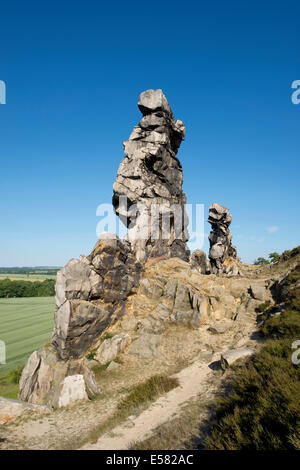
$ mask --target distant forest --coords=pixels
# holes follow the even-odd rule
[[[43,281],[34,281],[34,282],[23,280],[11,280],[7,278],[7,279],[0,280],[0,298],[26,297],[49,297],[55,295],[55,279],[46,279]]]
[[[33,274],[54,275],[58,274],[56,273],[62,268],[58,267],[52,267],[43,266],[39,267],[0,267],[0,274],[10,274],[8,275],[17,274],[31,275]]]

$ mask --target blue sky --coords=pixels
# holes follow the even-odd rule
[[[63,265],[71,258],[90,252],[96,240],[97,205],[111,202],[112,186],[123,154],[122,141],[128,138],[141,116],[136,104],[140,92],[149,88],[162,88],[177,118],[185,122],[187,133],[178,155],[183,165],[185,190],[188,203],[204,203],[206,217],[210,203],[218,202],[230,208],[233,216],[232,229],[234,242],[242,259],[251,263],[255,257],[291,248],[299,244],[299,186],[300,106],[291,103],[291,83],[300,78],[300,5],[298,1],[194,2],[98,2],[88,1],[16,2],[12,0],[1,5],[0,56],[0,79],[5,81],[7,89],[7,105],[0,105],[0,125],[1,189],[0,266],[31,265]]]

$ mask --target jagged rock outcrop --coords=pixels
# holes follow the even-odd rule
[[[132,253],[115,235],[105,234],[97,243],[89,257],[82,256],[78,259],[73,259],[57,274],[56,289],[56,307],[54,317],[54,328],[51,345],[34,352],[30,357],[22,373],[20,384],[19,399],[36,403],[46,403],[54,407],[60,406],[68,400],[73,401],[74,397],[84,396],[82,383],[84,379],[86,390],[86,395],[90,397],[99,393],[93,374],[86,366],[84,362],[84,356],[89,348],[95,344],[105,329],[125,313],[125,303],[127,296],[137,288],[141,267]],[[63,389],[65,377],[82,374],[83,378],[71,382],[74,389],[67,400],[66,393]],[[60,393],[64,395],[63,400]]]
[[[56,288],[56,308],[54,320],[54,328],[52,343],[61,359],[80,358],[114,319],[124,314],[124,303],[128,295],[138,284],[141,266],[127,247],[114,235],[106,234],[104,239],[100,239],[89,256],[71,260],[57,275]]]
[[[217,203],[213,203],[209,209],[209,215],[208,222],[212,225],[212,230],[209,235],[210,248],[209,253],[209,257],[211,265],[211,271],[215,274],[223,274],[221,273],[237,275],[239,271],[238,267],[234,261],[237,257],[236,247],[232,245],[232,235],[229,230],[229,225],[231,224],[232,218],[231,214],[229,213],[229,209]]]
[[[85,364],[84,361],[73,360],[64,361],[59,358],[56,350],[51,345],[45,347],[38,351],[33,352],[29,358],[21,376],[20,385],[19,399],[25,401],[38,404],[46,404],[52,407],[66,406],[66,386],[65,377],[74,376],[80,375],[81,384],[85,383],[85,394],[80,392],[82,396],[93,397],[100,393],[97,383],[93,374]],[[69,404],[79,397],[77,386],[73,387],[71,381],[68,386],[72,389],[69,394]],[[79,381],[73,384],[78,386]]]
[[[174,120],[172,112],[162,90],[148,90],[140,94],[138,106],[143,115],[139,125],[135,126],[129,139],[124,142],[125,156],[120,165],[117,177],[113,187],[113,204],[116,213],[128,228],[127,240],[139,261],[144,261],[148,258],[161,256],[172,257],[176,256],[187,261],[189,253],[186,243],[188,239],[187,226],[188,221],[185,211],[186,197],[182,190],[183,177],[181,164],[176,155],[179,147],[185,135],[185,127],[181,120]]]

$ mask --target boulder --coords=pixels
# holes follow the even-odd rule
[[[121,327],[123,331],[132,331],[136,329],[138,324],[138,322],[136,318],[132,316],[126,316],[122,319],[121,323]]]
[[[253,285],[253,283],[250,287],[250,292],[253,298],[257,300],[264,301],[266,298],[266,290],[264,286],[257,285]]]
[[[139,292],[142,294],[154,299],[159,299],[163,294],[163,287],[158,281],[151,279],[143,278],[145,279],[141,279],[139,286]]]
[[[62,383],[62,388],[58,400],[58,407],[64,407],[69,405],[80,400],[87,400],[88,396],[86,391],[84,377],[80,374],[75,374],[77,375],[68,376],[64,379]]]
[[[53,346],[47,346],[35,352],[30,356],[28,361],[21,374],[20,383],[19,400],[37,404],[46,404],[52,408],[56,408],[60,406],[60,397],[65,378],[69,376],[82,375],[85,386],[86,395],[91,398],[99,394],[100,392],[93,373],[84,361],[72,360],[65,361],[61,360]]]
[[[104,365],[111,361],[113,361],[120,353],[124,352],[125,348],[130,344],[131,340],[130,336],[127,334],[121,333],[109,339],[104,340],[98,349],[95,358],[100,364]]]
[[[249,348],[239,348],[237,349],[233,349],[226,352],[221,355],[221,364],[223,369],[229,367],[238,360],[244,358],[248,357],[254,354],[253,350]]]
[[[161,89],[153,90],[151,89],[141,93],[138,102],[138,106],[143,115],[148,115],[155,112],[159,111],[163,111],[170,115],[172,115],[171,109]],[[159,125],[163,125],[165,121],[159,121]]]
[[[223,334],[226,332],[233,326],[234,322],[231,320],[225,320],[227,319],[220,321],[213,324],[208,328],[209,331],[214,334]]]
[[[196,249],[191,255],[190,259],[190,263],[191,269],[193,269],[197,271],[201,274],[206,274],[207,272],[207,261],[205,252],[199,249]]]

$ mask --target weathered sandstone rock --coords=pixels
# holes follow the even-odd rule
[[[191,254],[190,261],[191,268],[196,270],[200,273],[202,274],[206,274],[209,269],[208,268],[207,264],[208,260],[206,258],[206,254],[202,250],[198,249]]]
[[[233,260],[237,257],[236,248],[231,244],[232,236],[229,230],[229,225],[231,224],[232,218],[231,214],[229,213],[229,209],[217,203],[210,205],[208,222],[212,225],[212,230],[209,235],[210,248],[209,255],[212,273],[217,274],[223,274],[221,273],[236,275],[238,274],[238,269]]]
[[[47,406],[27,403],[19,400],[16,400],[3,397],[0,397],[0,425],[8,424],[9,423],[19,416],[30,413],[41,414],[49,413],[52,410]]]
[[[33,352],[29,358],[25,367],[22,372],[20,383],[19,400],[40,404],[46,404],[51,407],[56,408],[60,406],[60,397],[65,377],[72,376],[79,374],[83,376],[85,384],[85,388],[87,396],[93,396],[100,393],[92,371],[82,361],[72,360],[64,361],[59,358],[55,349],[51,346],[46,346],[40,350]]]
[[[58,408],[62,407],[67,406],[75,402],[81,400],[85,400],[89,398],[86,392],[85,385],[84,377],[80,374],[75,374],[77,375],[68,376],[63,380],[62,385],[62,389],[61,389],[58,401]]]
[[[118,314],[122,314],[124,307],[124,302],[131,291],[137,286],[141,267],[133,255],[117,236],[113,238],[99,240],[90,255],[79,260],[73,259],[58,273],[56,285],[56,307],[52,343],[59,355],[63,359],[82,357],[87,350],[97,339]]]
[[[130,344],[131,340],[130,335],[122,333],[109,339],[104,340],[98,349],[95,358],[100,364],[104,365],[111,361],[113,361],[118,355],[124,351],[126,347]]]
[[[254,299],[263,301],[267,298],[266,297],[267,292],[265,287],[264,286],[254,285],[252,284],[250,287],[250,292],[252,296]]]
[[[233,349],[226,352],[221,355],[221,362],[222,368],[226,369],[225,368],[230,366],[235,362],[240,359],[248,357],[254,354],[253,350],[249,348],[239,348],[237,349]]]
[[[140,94],[138,105],[143,115],[139,125],[134,128],[129,140],[124,142],[125,156],[120,165],[117,177],[113,187],[113,203],[116,213],[128,228],[127,240],[139,261],[144,261],[148,258],[165,255],[169,257],[176,256],[187,260],[189,255],[186,243],[188,238],[187,227],[188,220],[185,211],[186,197],[182,190],[182,167],[176,156],[179,146],[185,135],[185,126],[180,120],[174,120],[169,104],[161,90],[148,90]]]

